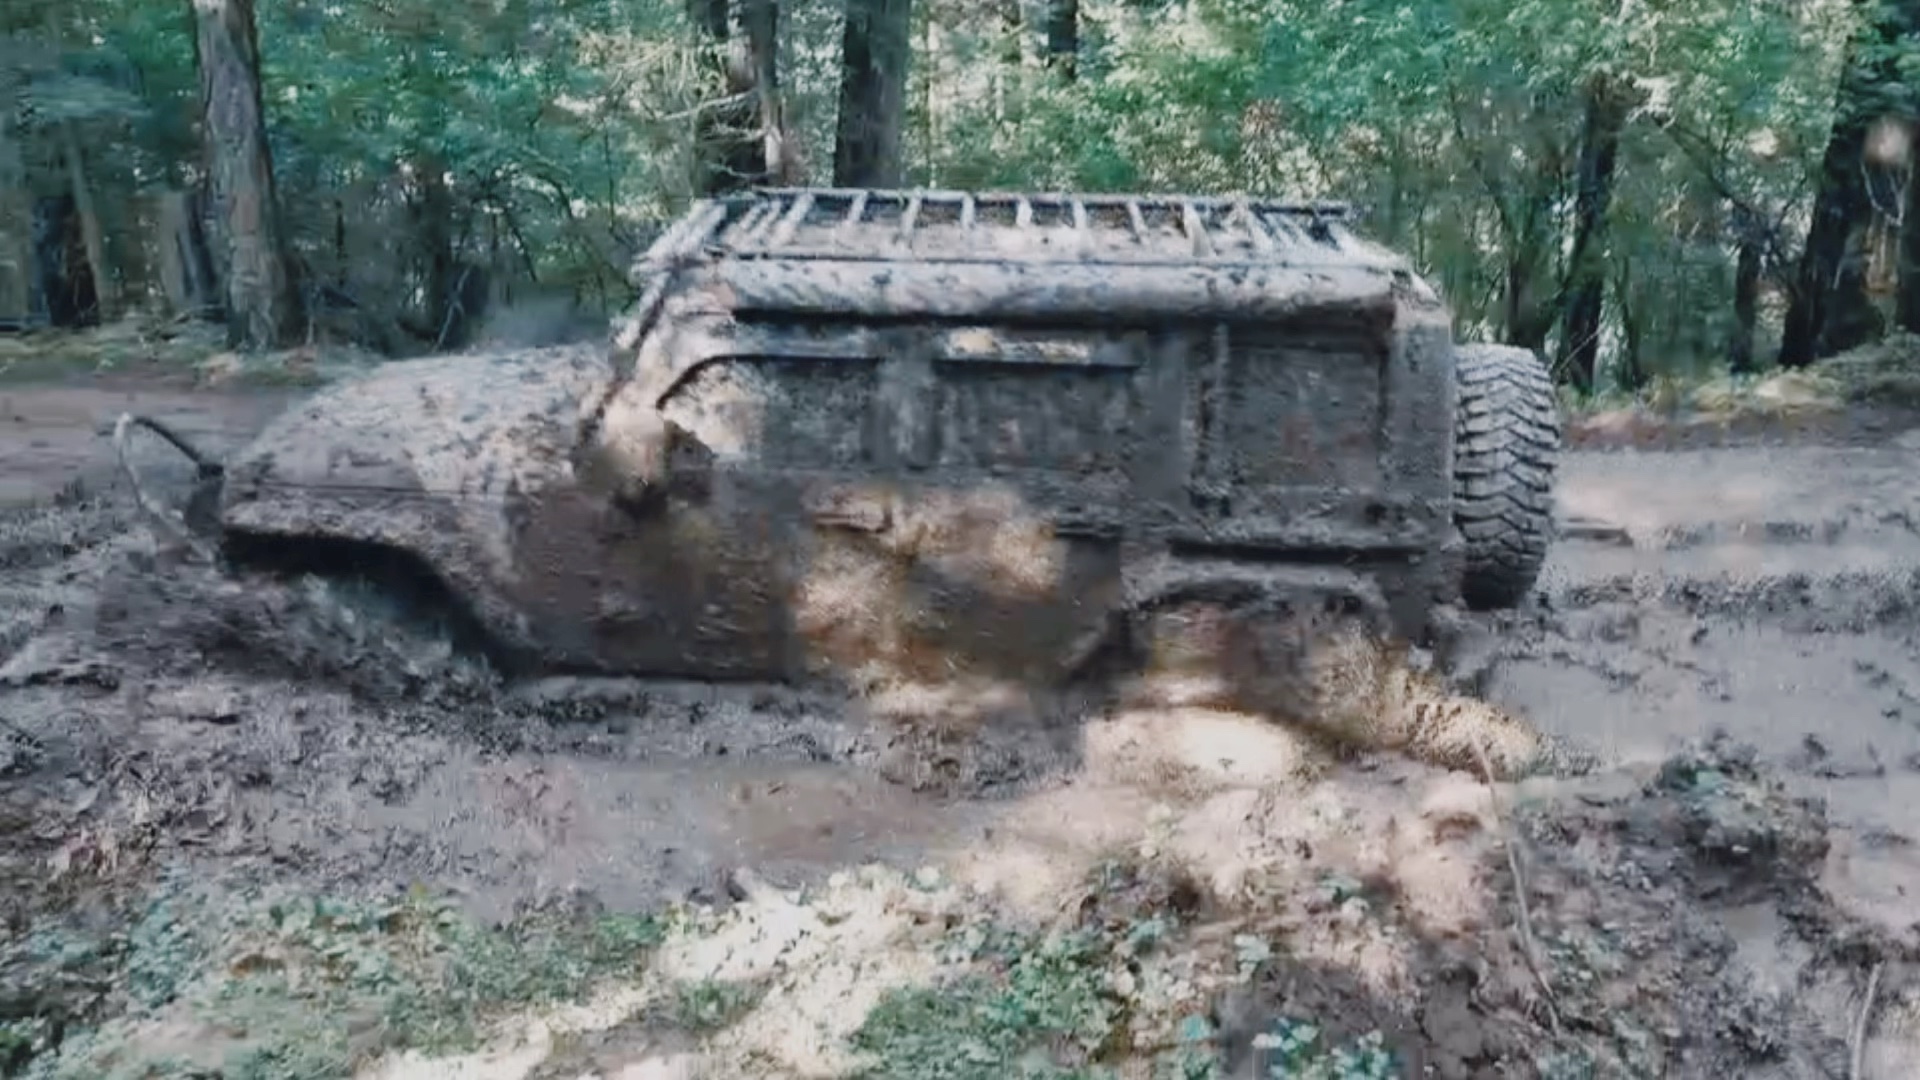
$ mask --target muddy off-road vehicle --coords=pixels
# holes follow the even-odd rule
[[[1069,682],[1107,657],[1137,664],[1259,666],[1269,625],[1300,610],[1361,612],[1403,638],[1421,642],[1464,607],[1513,606],[1532,588],[1548,546],[1559,423],[1547,372],[1529,351],[1453,342],[1449,310],[1402,258],[1353,236],[1343,207],[1235,199],[798,189],[762,191],[699,202],[652,246],[636,269],[643,298],[616,328],[613,346],[399,362],[294,406],[226,466],[216,512],[222,552],[236,564],[396,565],[464,609],[498,661],[514,669],[750,680],[981,675],[1036,685]]]

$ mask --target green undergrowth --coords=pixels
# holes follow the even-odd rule
[[[890,992],[868,1015],[852,1042],[874,1062],[864,1078],[892,1080],[1114,1080],[1138,1048],[1129,1045],[1130,1023],[1151,1006],[1152,991],[1132,974],[1177,947],[1178,921],[1164,913],[1143,913],[1118,924],[1043,934],[988,923],[964,927],[955,933],[955,959],[962,959],[964,972],[935,986]],[[1252,1072],[1244,1066],[1233,1075],[1266,1080],[1389,1080],[1403,1075],[1377,1030],[1345,1045],[1328,1042],[1317,1026],[1304,1020],[1276,1017],[1265,1031],[1251,1035]],[[1224,1062],[1227,1037],[1206,1014],[1186,1014],[1177,1025],[1176,1045],[1152,1053],[1152,1074],[1167,1080],[1228,1080]],[[1249,938],[1239,943],[1243,970],[1250,972],[1272,955],[1265,943]]]
[[[87,376],[134,374],[197,383],[266,389],[313,387],[382,362],[382,357],[357,347],[329,344],[248,355],[231,352],[226,345],[224,327],[203,321],[137,315],[81,330],[44,329],[27,333],[0,335],[0,383],[16,384],[67,380]]]
[[[0,1073],[38,1080],[219,1077],[223,1080],[313,1080],[341,1077],[380,1053],[411,1048],[436,1055],[480,1046],[491,1020],[525,1008],[577,1001],[607,980],[636,974],[665,934],[662,919],[648,916],[527,916],[502,927],[483,926],[447,903],[416,893],[378,902],[298,898],[220,903],[210,896],[174,892],[154,900],[129,929],[102,944],[82,946],[51,939],[14,942],[16,953],[36,953],[52,968],[69,968],[110,955],[113,1019],[90,1028],[69,1027],[55,1046],[46,1025],[16,1021],[0,1029],[0,1062],[12,1051],[12,1066]]]
[[[727,920],[677,911],[655,916],[535,914],[501,926],[482,925],[448,904],[416,892],[380,902],[256,896],[227,899],[212,891],[176,887],[162,890],[123,931],[101,941],[50,934],[7,942],[16,969],[30,960],[49,983],[67,974],[108,988],[87,1022],[14,1021],[0,1026],[0,1075],[43,1080],[313,1080],[350,1076],[358,1068],[404,1050],[435,1059],[480,1049],[545,1008],[587,1002],[597,991],[654,981],[662,992],[625,1023],[676,1029],[698,1040],[747,1029],[770,984],[763,979],[673,978],[661,948],[723,930]],[[925,947],[938,951],[938,978],[882,995],[848,1040],[871,1080],[1117,1079],[1125,1065],[1147,1058],[1157,1079],[1225,1080],[1229,1044],[1253,1056],[1230,1074],[1265,1080],[1385,1080],[1402,1075],[1378,1033],[1336,1044],[1308,1017],[1274,1017],[1262,1031],[1221,1031],[1178,972],[1188,930],[1181,918],[1150,902],[1062,928],[1009,925],[985,908],[967,907]],[[1224,961],[1245,979],[1276,956],[1268,942],[1243,935]]]
[[[1629,410],[1670,418],[1691,417],[1711,419],[1746,415],[1771,416],[1839,408],[1849,404],[1920,408],[1920,335],[1898,332],[1796,370],[1776,369],[1737,375],[1724,371],[1660,374],[1636,390],[1609,388],[1584,396],[1563,388],[1562,405],[1569,416],[1579,417]]]

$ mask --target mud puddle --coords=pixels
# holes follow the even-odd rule
[[[1621,761],[1653,761],[1718,729],[1753,744],[1796,794],[1821,799],[1837,833],[1825,872],[1836,901],[1910,940],[1920,937],[1912,906],[1920,892],[1920,671],[1920,489],[1912,483],[1920,458],[1910,446],[1792,447],[1575,455],[1566,463],[1562,505],[1585,529],[1560,543],[1549,561],[1540,608],[1508,617],[1491,694],[1554,731],[1589,739]]]
[[[1898,447],[1572,456],[1565,475],[1568,512],[1614,523],[1608,540],[1570,538],[1555,552],[1542,606],[1505,620],[1493,693],[1549,729],[1594,743],[1623,767],[1586,783],[1493,794],[1465,778],[1371,760],[1303,784],[1283,732],[1190,714],[1088,718],[1070,769],[1038,752],[1022,767],[1057,775],[997,801],[939,801],[882,778],[875,732],[862,718],[814,702],[688,686],[620,696],[471,694],[433,651],[402,655],[381,634],[343,635],[296,590],[278,600],[171,579],[155,565],[115,578],[100,552],[126,525],[107,510],[28,523],[0,561],[0,634],[15,681],[0,689],[0,803],[10,840],[0,862],[10,926],[121,890],[133,905],[161,870],[184,868],[239,895],[256,882],[360,898],[444,888],[484,922],[572,894],[624,911],[680,901],[743,905],[668,950],[663,969],[682,982],[748,981],[762,997],[734,1023],[692,1041],[722,1075],[812,1068],[891,988],[925,989],[954,974],[1004,981],[1018,958],[952,960],[953,938],[989,920],[1061,923],[1093,935],[1092,953],[1047,957],[1046,997],[1109,1019],[1097,1035],[1172,1054],[1197,1015],[1209,1024],[1203,1043],[1241,1066],[1281,1010],[1306,1009],[1344,1041],[1379,1030],[1417,1075],[1844,1076],[1866,971],[1886,965],[1877,1018],[1861,1047],[1871,1076],[1908,1076],[1920,1033],[1920,991],[1912,977],[1920,662],[1915,643],[1914,450]],[[600,1077],[644,1067],[631,1008],[601,1016]],[[898,1035],[917,1054],[1039,1035],[1038,1029],[963,1038],[944,1028]],[[577,1078],[561,1039],[495,1076]],[[73,651],[100,596],[119,612],[102,649]],[[1087,1031],[1041,1032],[1052,1052],[1090,1054]],[[1177,925],[1179,946],[1150,964],[1131,949]],[[394,658],[424,674],[394,684],[361,676]],[[906,881],[847,875],[870,860],[908,869]],[[1719,727],[1749,746],[1681,751]],[[991,998],[982,1014],[1044,1013]],[[779,896],[738,886],[743,867]],[[939,865],[938,889],[911,872]]]
[[[24,384],[0,384],[0,459],[7,463],[0,473],[0,507],[24,505],[50,498],[77,485],[98,492],[117,483],[116,466],[108,436],[120,413],[131,412],[156,417],[217,457],[234,451],[297,396],[296,392],[260,389],[219,391],[181,387],[173,380],[104,377],[87,386]],[[184,467],[177,456],[153,440],[141,440],[141,460],[158,469],[161,482]]]
[[[861,769],[840,765],[741,761],[615,762],[513,755],[498,761],[451,761],[423,780],[402,804],[358,805],[338,820],[344,837],[411,837],[431,848],[412,862],[417,880],[452,886],[463,895],[463,904],[487,921],[505,918],[523,900],[575,893],[590,895],[616,910],[647,910],[690,898],[724,903],[726,874],[746,866],[777,886],[797,887],[834,868],[875,860],[896,865],[916,866],[942,838],[957,835],[971,815],[966,807],[941,807]],[[287,836],[268,843],[302,843],[303,837]]]

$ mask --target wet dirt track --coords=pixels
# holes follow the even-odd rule
[[[1825,797],[1838,830],[1829,869],[1832,884],[1867,914],[1905,928],[1920,875],[1920,549],[1920,433],[1876,418],[1870,430],[1837,439],[1831,430],[1746,434],[1739,445],[1700,449],[1581,450],[1568,454],[1562,473],[1562,503],[1569,525],[1546,570],[1541,607],[1504,617],[1491,696],[1522,709],[1548,730],[1579,736],[1614,758],[1653,760],[1718,727],[1754,744],[1805,793]],[[288,392],[212,392],[129,385],[0,387],[0,507],[45,500],[78,479],[91,491],[118,483],[106,433],[121,410],[144,411],[168,420],[216,453],[232,450],[291,398]],[[185,472],[170,450],[149,439],[139,451],[145,468]]]
[[[456,693],[386,690],[372,706],[325,678],[338,628],[299,605],[299,589],[252,599],[213,576],[109,569],[130,513],[85,502],[46,516],[0,557],[0,667],[45,674],[0,689],[0,914],[10,918],[131,876],[141,857],[242,883],[284,880],[327,891],[383,893],[431,882],[488,919],[575,891],[620,911],[687,897],[724,900],[730,872],[744,865],[783,885],[874,858],[905,867],[929,861],[1050,911],[1075,890],[1079,864],[1134,843],[1166,796],[1086,754],[1081,777],[1006,801],[935,802],[875,775],[873,749],[832,703],[701,686],[537,686],[481,708]],[[1679,1048],[1667,1076],[1795,1078],[1844,1050],[1861,958],[1832,911],[1873,926],[1893,957],[1913,954],[1920,860],[1920,434],[1898,425],[1850,432],[1743,433],[1741,446],[1572,452],[1561,483],[1568,527],[1549,564],[1539,604],[1499,618],[1490,696],[1621,761],[1653,763],[1717,728],[1754,747],[1797,793],[1826,800],[1831,831],[1787,814],[1716,751],[1700,761],[1701,792],[1729,794],[1704,829],[1687,799],[1622,772],[1570,793],[1519,792],[1510,814],[1530,823],[1528,890],[1563,942],[1583,918],[1646,945],[1622,976]],[[1491,834],[1461,825],[1486,792],[1470,778],[1372,761],[1307,794],[1232,788],[1194,799],[1174,840],[1224,894],[1238,881],[1316,882],[1333,867],[1355,880],[1383,874],[1426,937],[1406,985],[1365,991],[1327,974],[1324,1009],[1366,1028],[1423,1017],[1429,1076],[1491,1076],[1489,1061],[1522,1058],[1543,1033],[1500,995],[1529,1000],[1533,977],[1508,940]],[[286,393],[213,393],[133,385],[0,389],[0,509],[119,485],[107,432],[123,409],[155,414],[217,454],[233,450],[290,398]],[[1870,1077],[1912,1076],[1920,1038],[1920,1000],[1901,975],[1867,1054]],[[80,612],[89,597],[111,596],[125,635],[76,665],[65,657],[61,605]],[[1289,949],[1347,956],[1356,939],[1301,885]],[[1133,726],[1107,722],[1102,752],[1121,759],[1179,726],[1157,713]],[[1731,1066],[1721,1029],[1775,1034],[1777,1067]],[[184,462],[153,438],[141,440],[140,467],[162,483],[187,475]],[[1237,728],[1199,746],[1245,758],[1267,731]],[[1492,960],[1473,1011],[1447,979]],[[354,630],[348,659],[379,658],[380,633]],[[1621,1014],[1617,983],[1584,1006],[1595,1017]],[[1753,1010],[1741,993],[1781,1004],[1765,1023],[1733,1023]],[[1804,883],[1822,862],[1826,900],[1805,903]],[[1290,1007],[1300,996],[1298,971],[1270,991]]]
[[[115,422],[122,412],[150,414],[166,422],[196,446],[220,455],[238,448],[293,398],[292,392],[271,390],[212,392],[149,379],[98,379],[87,385],[0,385],[0,508],[49,499],[76,482],[93,489],[116,482],[116,466],[108,440]],[[151,457],[164,474],[186,469],[179,457],[155,442],[151,448],[141,445],[141,460]]]
[[[1580,736],[1614,759],[1649,762],[1718,727],[1757,747],[1798,793],[1823,798],[1835,829],[1826,885],[1854,913],[1910,930],[1920,891],[1920,565],[1920,432],[1908,431],[1861,445],[1754,445],[1662,452],[1583,452],[1570,455],[1563,468],[1562,503],[1570,523],[1543,576],[1543,609],[1509,617],[1491,696],[1521,709],[1547,729]]]

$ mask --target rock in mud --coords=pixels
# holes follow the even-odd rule
[[[212,685],[202,684],[157,690],[148,697],[148,705],[158,715],[182,720],[224,724],[238,723],[244,714],[247,704],[243,695],[234,689]]]
[[[30,640],[0,666],[0,688],[18,688],[43,685],[86,686],[106,691],[116,690],[120,684],[121,672],[117,666],[66,634],[48,634]]]
[[[1755,888],[1764,891],[1785,884],[1810,881],[1830,847],[1823,806],[1815,800],[1791,797],[1779,780],[1757,771],[1758,751],[1719,732],[1702,745],[1672,757],[1662,767],[1654,786],[1672,799],[1652,805],[1675,816],[1684,841],[1708,872],[1702,887]]]

